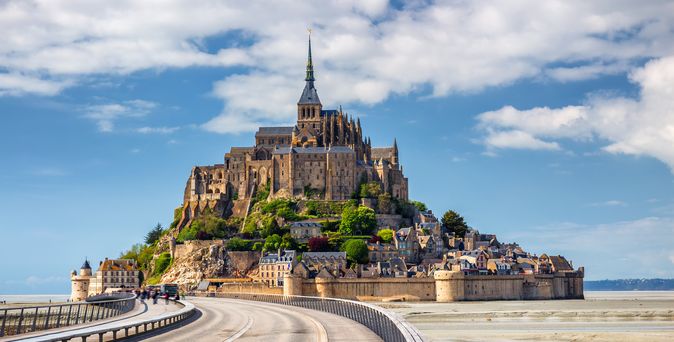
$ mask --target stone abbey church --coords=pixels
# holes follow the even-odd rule
[[[408,181],[399,162],[398,149],[394,139],[392,147],[372,147],[370,139],[364,137],[359,118],[355,120],[341,110],[324,109],[316,91],[311,51],[311,40],[309,40],[308,58],[306,68],[305,86],[297,104],[297,124],[291,127],[260,127],[255,136],[255,147],[233,147],[224,157],[224,164],[194,167],[186,184],[183,209],[187,217],[195,217],[207,207],[223,214],[233,209],[237,214],[236,206],[242,206],[259,189],[268,188],[270,198],[302,198],[310,194],[315,198],[326,200],[348,200],[363,181],[376,181],[393,197],[407,200],[408,196]]]

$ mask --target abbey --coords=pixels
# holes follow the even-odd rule
[[[225,154],[223,164],[194,167],[186,185],[183,208],[185,214],[183,218],[196,216],[207,207],[220,212],[237,207],[237,202],[250,198],[257,190],[269,188],[269,198],[296,198],[311,197],[326,200],[345,200],[350,198],[362,182],[378,182],[383,190],[393,197],[408,200],[408,181],[399,162],[398,148],[394,138],[391,147],[372,147],[370,139],[364,136],[359,119],[355,120],[340,109],[324,109],[316,90],[311,51],[310,38],[304,88],[297,104],[297,121],[294,127],[260,127],[255,136],[255,147],[232,147],[229,153]]]

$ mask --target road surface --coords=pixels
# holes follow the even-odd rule
[[[197,317],[187,324],[174,329],[169,326],[165,332],[158,334],[151,333],[133,340],[156,341],[251,341],[351,341],[381,341],[381,339],[365,326],[344,317],[318,311],[288,306],[250,301],[215,298],[201,298],[191,297],[187,300],[196,306],[200,312]]]

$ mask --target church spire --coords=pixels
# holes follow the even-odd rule
[[[309,29],[308,51],[308,55],[306,67],[306,74],[305,79],[306,83],[302,94],[299,101],[298,100],[298,105],[320,105],[321,103],[314,85],[315,78],[314,77],[314,72],[312,59],[311,42],[311,29]]]
[[[305,81],[310,82],[311,82],[315,81],[314,74],[312,59],[311,42],[311,29],[308,29],[309,34],[308,45],[308,56],[306,68],[306,74]]]

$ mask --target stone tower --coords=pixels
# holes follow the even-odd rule
[[[92,271],[89,263],[87,259],[80,268],[80,272],[79,276],[75,270],[71,271],[71,301],[82,301],[88,297],[90,281],[92,276]]]
[[[315,146],[319,143],[316,138],[320,136],[321,132],[321,117],[322,105],[318,96],[314,83],[315,82],[312,58],[311,41],[311,37],[309,36],[308,54],[306,68],[305,86],[298,102],[298,109],[297,124],[298,128],[301,132],[305,131],[315,139],[308,138],[313,141],[301,141],[301,144],[307,144]]]

